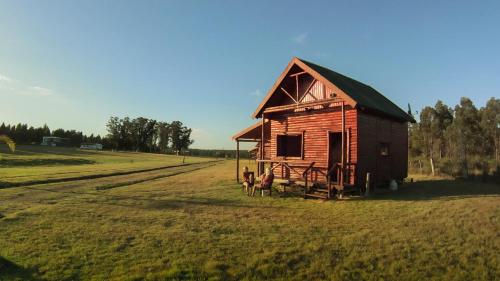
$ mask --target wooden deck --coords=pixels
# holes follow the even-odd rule
[[[354,165],[346,163],[343,168],[341,163],[337,163],[329,169],[325,167],[315,166],[315,162],[306,163],[302,162],[294,161],[256,160],[263,165],[268,164],[275,176],[275,183],[284,186],[297,185],[303,188],[305,198],[311,197],[316,198],[329,199],[338,194],[342,194],[346,191],[350,191],[356,187],[352,184],[354,175],[350,171],[355,169]]]

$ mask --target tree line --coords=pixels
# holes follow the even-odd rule
[[[130,150],[146,152],[158,152],[163,153],[174,152],[178,154],[189,147],[194,142],[191,138],[192,129],[185,126],[179,121],[166,122],[140,117],[132,119],[128,117],[123,118],[111,117],[107,124],[108,133],[107,138],[112,148],[119,150]]]
[[[192,129],[185,126],[179,121],[166,122],[140,117],[132,119],[128,117],[123,118],[111,117],[106,125],[107,129],[107,135],[103,137],[99,135],[85,135],[81,131],[60,129],[52,130],[46,125],[39,127],[35,127],[24,124],[11,125],[3,123],[0,126],[0,135],[5,135],[9,137],[17,144],[41,144],[43,137],[48,136],[59,137],[67,139],[66,145],[71,146],[78,147],[83,143],[101,143],[105,149],[125,150],[147,152],[170,153],[179,153],[189,148],[193,141],[191,138]]]
[[[438,100],[434,107],[427,106],[422,109],[419,116],[419,122],[409,125],[409,142],[410,170],[433,174],[439,173],[451,175],[457,177],[469,177],[470,175],[500,173],[500,99],[494,98],[489,99],[484,107],[478,109],[468,97],[462,97],[459,104],[453,108]]]
[[[190,149],[188,153],[185,153],[191,156],[207,157],[220,158],[236,158],[237,152],[236,150],[226,149]],[[252,157],[251,153],[247,150],[240,150],[239,153],[239,157],[242,159],[251,159]]]
[[[28,124],[23,124],[11,125],[3,123],[0,126],[0,135],[5,135],[9,137],[17,144],[39,144],[42,142],[42,138],[48,136],[59,137],[68,139],[67,145],[72,146],[79,146],[83,143],[101,143],[102,139],[99,135],[95,136],[93,134],[89,135],[84,135],[81,131],[58,129],[52,131],[46,124],[44,126],[38,127],[28,126]]]

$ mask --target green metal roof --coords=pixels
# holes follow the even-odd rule
[[[372,87],[324,67],[302,59],[298,59],[329,81],[338,87],[354,100],[358,103],[358,105],[398,119],[411,122],[415,122],[414,118],[408,114]]]

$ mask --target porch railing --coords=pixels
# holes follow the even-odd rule
[[[350,185],[354,180],[356,163],[344,163],[344,166],[341,162],[336,163],[329,169],[322,167],[315,166],[316,162],[304,163],[299,163],[292,161],[280,160],[282,161],[270,160],[257,160],[258,162],[270,164],[271,169],[278,178],[290,180],[302,181],[305,188],[303,192],[308,193],[311,185],[318,182],[322,182],[327,184],[328,192],[328,197],[334,188],[343,188],[343,186]]]
[[[333,186],[337,188],[343,189],[344,186],[349,185],[354,181],[355,172],[355,168],[356,164],[354,163],[344,163],[342,166],[342,162],[337,162],[328,170],[327,175],[327,181],[329,192],[330,193]],[[332,178],[335,174],[335,179]]]

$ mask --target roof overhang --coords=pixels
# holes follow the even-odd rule
[[[257,142],[261,140],[262,132],[262,122],[257,122],[257,123],[243,130],[232,136],[232,140],[239,141]],[[265,122],[266,124],[270,121],[266,120]]]

